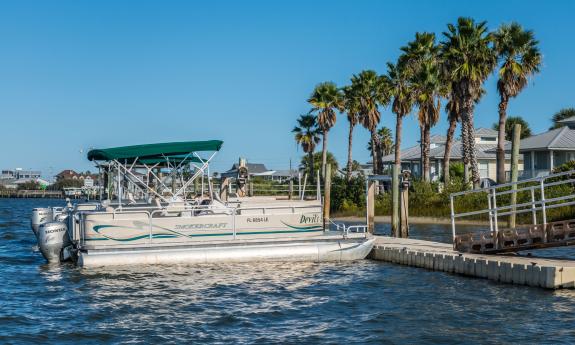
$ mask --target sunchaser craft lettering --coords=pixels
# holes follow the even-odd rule
[[[175,225],[175,229],[178,230],[204,230],[217,229],[221,229],[226,228],[227,224],[227,223],[223,222],[225,223],[216,223],[194,224],[181,224]]]

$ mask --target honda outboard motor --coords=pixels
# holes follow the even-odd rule
[[[71,242],[67,233],[67,225],[62,222],[48,222],[40,225],[38,229],[38,246],[40,251],[46,260],[51,263],[56,263],[61,261],[63,248],[71,244]]]
[[[32,212],[31,222],[31,226],[33,231],[36,236],[37,238],[38,236],[38,230],[40,225],[44,223],[51,222],[53,219],[53,212],[51,208],[34,208]]]

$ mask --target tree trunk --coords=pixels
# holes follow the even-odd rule
[[[431,181],[430,170],[430,132],[431,126],[427,123],[426,122],[424,129],[424,145],[423,149],[424,153],[424,168],[425,166],[424,175],[424,180],[427,181]]]
[[[371,131],[371,144],[372,156],[373,174],[377,175],[379,172],[378,168],[379,166],[377,150],[377,137],[376,131],[375,129]]]
[[[468,146],[468,150],[469,154],[468,159],[471,170],[471,180],[472,180],[474,189],[479,188],[480,182],[480,177],[475,147],[475,141],[474,118],[474,101],[470,99],[466,101],[464,113],[466,113],[467,123]]]
[[[352,173],[352,163],[353,165],[352,158],[352,149],[353,133],[354,125],[350,122],[349,132],[348,137],[348,154],[347,169],[346,176],[348,181],[352,180],[351,179]]]
[[[396,117],[395,148],[395,163],[394,168],[392,174],[392,216],[391,220],[392,232],[393,236],[401,236],[399,227],[399,204],[400,200],[399,193],[399,178],[398,174],[401,174],[401,142],[402,120],[402,114],[397,113]]]
[[[464,184],[467,189],[469,183],[469,179],[468,170],[469,162],[468,135],[469,137],[468,130],[468,122],[466,114],[464,107],[462,107],[461,112],[461,153],[464,166]]]
[[[426,181],[425,176],[425,156],[424,158],[425,152],[424,146],[425,144],[425,138],[424,129],[425,125],[420,123],[420,175],[423,180]]]
[[[497,183],[501,184],[505,182],[505,154],[504,147],[505,143],[506,111],[508,103],[508,99],[506,95],[501,95],[499,106],[499,118],[498,141],[496,154],[497,156]]]
[[[310,181],[311,183],[314,179],[314,163],[313,150],[310,150],[308,154],[309,155],[308,159],[309,169],[308,167]]]
[[[322,158],[321,175],[324,179],[325,177],[325,169],[327,157],[327,146],[328,136],[328,132],[327,130],[323,130],[322,151]]]
[[[457,124],[456,117],[450,117],[449,122],[449,127],[447,133],[447,139],[446,139],[444,155],[443,160],[443,172],[444,182],[445,186],[449,185],[450,181],[449,167],[450,165],[450,153]]]
[[[400,173],[401,171],[401,147],[400,149],[401,141],[402,121],[402,117],[404,117],[400,114],[397,114],[396,124],[395,143],[395,164],[399,167]]]

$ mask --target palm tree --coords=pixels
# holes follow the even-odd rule
[[[339,167],[337,161],[335,157],[332,153],[328,151],[326,155],[327,159],[327,164],[331,164],[331,172],[332,178],[337,172]],[[313,165],[312,170],[319,170],[321,167],[319,163],[321,161],[321,157],[322,153],[321,152],[317,152],[313,154]],[[305,171],[306,170],[310,170],[310,161],[308,157],[302,157],[300,164],[300,168]]]
[[[565,125],[559,121],[561,121],[571,117],[575,117],[575,108],[564,108],[559,111],[552,116],[552,120],[553,124],[550,128],[550,130],[553,129],[559,128],[564,126]]]
[[[379,157],[390,155],[394,150],[395,146],[394,145],[392,132],[389,128],[384,126],[377,130],[376,137],[377,135],[376,144],[376,149]],[[371,139],[368,143],[367,148],[371,156],[375,150],[372,149],[372,143]],[[380,173],[383,171],[383,162],[380,160],[378,161],[379,166],[378,169]]]
[[[397,64],[388,63],[388,75],[386,76],[390,94],[392,98],[392,110],[396,115],[395,146],[395,165],[401,168],[401,146],[402,124],[403,117],[410,113],[413,107],[416,98],[412,83],[410,81],[409,69],[402,62],[401,57]]]
[[[444,40],[441,44],[441,57],[451,85],[451,91],[458,100],[462,124],[462,144],[464,163],[471,165],[473,186],[477,188],[479,186],[480,178],[475,147],[474,112],[475,104],[481,97],[483,84],[495,66],[496,60],[495,53],[491,46],[491,36],[488,32],[486,22],[477,23],[471,18],[460,17],[456,25],[448,24],[448,31],[444,33]]]
[[[505,152],[504,147],[505,143],[506,113],[509,99],[515,97],[524,89],[527,84],[529,76],[538,72],[541,63],[542,57],[538,48],[538,41],[535,40],[533,32],[529,30],[525,30],[517,23],[513,23],[509,25],[502,25],[494,35],[494,47],[501,64],[499,71],[499,79],[497,83],[497,88],[500,97],[499,108],[499,117],[497,155],[497,183],[505,183]]]
[[[352,166],[353,162],[352,155],[353,131],[354,127],[358,123],[359,119],[360,104],[358,99],[355,95],[354,90],[351,86],[347,86],[342,89],[343,91],[343,107],[347,115],[347,118],[349,122],[348,145],[348,156],[346,172],[346,177],[348,181],[351,180],[352,172]]]
[[[316,147],[320,140],[320,134],[317,123],[317,120],[315,116],[311,114],[304,114],[297,119],[298,125],[292,131],[295,135],[295,140],[297,144],[301,146],[304,153],[307,153],[309,162],[308,166],[310,179],[313,180],[314,172],[313,168],[314,166],[314,159],[313,155]]]
[[[529,123],[519,116],[509,116],[506,121],[504,130],[505,134],[505,140],[511,141],[513,134],[513,129],[515,124],[520,124],[521,128],[520,139],[526,138],[531,136],[532,134]],[[494,123],[492,129],[499,131],[499,123]]]
[[[372,70],[365,70],[357,75],[353,75],[351,79],[351,86],[355,96],[359,103],[359,120],[362,125],[371,132],[372,156],[373,170],[375,174],[380,173],[379,168],[379,162],[381,158],[377,151],[377,127],[380,121],[381,115],[379,110],[379,106],[386,106],[389,102],[389,95],[386,81],[387,79],[381,76],[378,76],[376,72]]]
[[[432,127],[438,123],[440,111],[440,98],[446,94],[446,87],[441,77],[440,62],[438,58],[439,48],[435,43],[435,34],[423,32],[425,33],[416,33],[416,38],[405,47],[400,48],[404,53],[402,56],[403,62],[410,71],[412,85],[416,96],[415,100],[418,107],[418,118],[421,130],[421,151],[423,178],[426,182],[430,180],[430,162],[429,158],[430,148],[430,132]]]
[[[341,92],[333,82],[325,82],[317,85],[311,95],[308,101],[313,107],[312,111],[318,111],[318,125],[322,132],[323,139],[322,152],[322,165],[321,172],[322,176],[325,176],[325,171],[328,135],[329,130],[335,125],[336,119],[336,110],[341,110],[343,106],[343,97]]]
[[[445,186],[449,185],[450,181],[450,158],[453,141],[456,128],[458,122],[460,122],[459,109],[459,105],[453,93],[448,96],[450,97],[447,104],[445,109],[448,116],[449,126],[447,132],[444,154],[443,161],[443,174],[444,182]]]

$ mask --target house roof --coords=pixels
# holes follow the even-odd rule
[[[571,117],[558,121],[560,123],[575,123],[575,116]]]
[[[436,134],[430,136],[430,143],[437,143],[435,144],[441,143],[445,143],[447,139],[447,137],[442,135]]]
[[[263,164],[259,163],[246,163],[246,166],[250,175],[255,175],[270,174],[274,172],[270,170]],[[222,174],[220,175],[224,177],[229,176],[236,176],[238,173],[239,163],[234,163],[232,167],[232,168],[225,172],[220,173]]]
[[[254,173],[263,173],[269,171],[265,165],[260,163],[246,163],[246,167],[247,167],[249,173],[253,174]],[[239,164],[238,163],[234,163],[232,167],[228,172],[231,171],[235,171],[239,168]]]
[[[533,150],[575,150],[575,130],[566,126],[550,130],[546,132],[526,138],[522,139],[520,143],[520,151]],[[510,150],[512,145],[508,144],[506,146],[506,150]]]
[[[67,169],[62,171],[56,175],[57,177],[62,176],[78,176],[79,174],[73,170],[69,169]]]
[[[475,144],[477,159],[496,159],[496,154],[495,150],[497,146],[496,144]],[[419,145],[411,147],[402,150],[401,155],[401,161],[412,161],[421,159],[421,150]],[[450,157],[453,159],[462,159],[462,144],[460,140],[455,140],[451,148]],[[441,145],[434,148],[430,149],[430,159],[444,159],[445,145]],[[382,158],[383,162],[395,162],[394,154],[390,154]],[[506,158],[510,160],[510,154],[506,153]]]
[[[476,129],[475,134],[477,136],[497,136],[498,134],[499,133],[495,130],[489,128],[485,128],[481,127]]]

